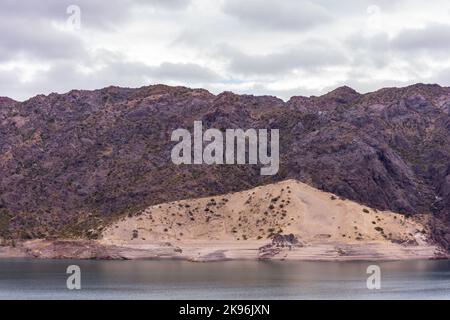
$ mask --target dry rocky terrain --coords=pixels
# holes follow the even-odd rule
[[[176,241],[188,241],[196,236],[241,241],[266,241],[271,234],[302,234],[305,242],[330,235],[330,240],[349,241],[384,241],[385,237],[403,241],[409,232],[397,233],[394,227],[403,219],[380,215],[382,211],[398,212],[425,222],[430,240],[450,249],[450,89],[436,85],[418,84],[403,88],[387,88],[367,94],[360,94],[348,87],[342,87],[320,97],[293,97],[287,102],[268,96],[237,95],[229,92],[215,95],[205,90],[157,85],[135,89],[111,87],[93,91],[74,90],[65,94],[40,95],[23,102],[0,97],[0,238],[6,243],[42,239],[99,239],[104,235],[137,243],[160,237]],[[258,166],[240,166],[174,165],[170,159],[170,152],[174,144],[170,139],[172,131],[179,128],[192,129],[193,121],[202,121],[205,128],[280,129],[280,170],[277,176],[262,177]],[[333,210],[324,210],[313,219],[306,219],[305,203],[283,191],[251,195],[245,193],[225,205],[219,195],[232,193],[294,179],[318,189],[366,205],[369,214],[351,215],[350,219],[334,211],[349,205],[349,212],[362,211],[339,199],[331,201]],[[128,216],[140,222],[142,229],[133,228],[120,220]],[[192,208],[177,208],[177,200],[198,198],[191,203]],[[106,228],[119,221],[116,235]],[[272,209],[265,203],[279,196]],[[213,197],[215,202],[205,211]],[[131,241],[135,229],[138,235]]]

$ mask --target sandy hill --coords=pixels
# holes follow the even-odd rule
[[[292,234],[303,244],[334,242],[351,244],[352,243],[380,242],[413,245],[427,244],[428,231],[425,224],[399,214],[388,211],[379,211],[316,189],[294,180],[290,180],[279,183],[258,187],[247,191],[212,197],[172,202],[150,207],[134,216],[123,218],[103,231],[103,241],[113,243],[143,244],[158,241],[190,241],[194,240],[221,241],[243,241],[266,240],[277,234]]]

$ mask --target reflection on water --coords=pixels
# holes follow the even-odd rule
[[[205,263],[193,263],[181,261],[71,261],[21,260],[0,260],[0,299],[404,299],[450,299],[450,261],[414,261],[377,263],[381,268],[381,290],[368,290],[366,286],[367,277],[366,270],[368,266],[375,263],[363,262],[274,262],[236,261]],[[69,291],[66,287],[66,267],[73,264],[80,265],[82,273],[82,291]]]

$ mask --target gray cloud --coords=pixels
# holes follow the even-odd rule
[[[20,80],[17,74],[20,74],[20,70],[13,69],[11,70],[2,70],[0,73],[0,96],[4,96],[18,98],[20,99],[24,97],[23,94],[25,92],[29,92],[28,88],[24,88],[23,86],[19,86]]]
[[[235,74],[252,75],[277,75],[289,73],[295,70],[299,70],[312,72],[316,72],[322,67],[337,65],[345,63],[348,59],[340,50],[336,49],[333,45],[314,41],[301,43],[297,47],[267,54],[249,55],[228,47],[222,48],[221,53],[229,62],[229,70]]]
[[[450,25],[442,24],[430,24],[423,28],[417,29],[405,28],[393,37],[389,37],[387,33],[382,32],[368,36],[357,32],[346,39],[345,44],[352,53],[353,66],[381,68],[386,67],[397,59],[409,64],[411,69],[420,70],[428,67],[423,64],[423,57],[445,58],[450,47]]]
[[[34,22],[31,27],[25,19],[15,19],[5,18],[0,20],[0,30],[10,30],[9,32],[5,32],[0,39],[0,60],[7,60],[12,59],[18,56],[25,57],[32,60],[36,60],[40,59],[49,60],[72,57],[83,58],[86,53],[82,41],[74,35],[57,29],[52,26],[48,22],[40,20]],[[15,25],[13,29],[9,29],[11,25]]]
[[[396,49],[405,51],[418,50],[428,50],[432,51],[439,50],[446,50],[450,48],[450,25],[446,24],[432,24],[420,29],[406,29],[399,33],[391,42],[393,48]]]
[[[48,94],[53,92],[62,93],[75,89],[95,89],[111,85],[130,86],[140,87],[148,81],[149,68],[145,65],[136,63],[129,63],[117,61],[111,62],[103,68],[93,73],[87,73],[83,72],[73,63],[69,61],[59,61],[53,63],[49,70],[39,72],[31,81],[21,82],[19,76],[21,73],[21,69],[14,69],[10,71],[0,73],[0,96],[12,96],[19,100],[24,100],[38,94]]]
[[[400,9],[400,5],[404,0],[338,0],[340,1],[332,0],[315,0],[314,2],[326,8],[335,15],[344,16],[359,14],[365,14],[368,7],[373,5],[377,6],[382,10],[391,12],[396,9]],[[410,0],[406,1],[409,2]]]
[[[352,64],[356,66],[363,66],[366,68],[384,68],[392,59],[390,39],[386,33],[380,33],[368,36],[358,33],[352,35],[345,40],[345,45],[351,52]]]
[[[401,85],[416,82],[439,81],[443,86],[450,83],[446,68],[450,63],[447,52],[450,48],[450,25],[446,22],[445,13],[450,10],[450,2],[442,0],[431,1],[419,0],[282,0],[274,2],[261,0],[221,0],[220,5],[212,4],[210,0],[78,0],[48,0],[38,3],[34,0],[0,0],[0,29],[5,30],[0,38],[0,94],[21,99],[40,93],[63,92],[73,89],[92,89],[112,85],[138,87],[155,82],[205,87],[214,92],[218,90],[233,90],[244,93],[271,94],[287,98],[293,95],[321,94],[327,88],[347,84],[362,92],[374,90],[382,86]],[[71,3],[81,7],[82,31],[72,32],[60,28],[68,17],[66,10]],[[372,4],[381,8],[378,18],[366,10]],[[442,62],[443,70],[429,61]]]
[[[446,50],[450,48],[450,24],[439,24],[433,23],[421,28],[406,28],[402,30],[392,38],[389,37],[387,33],[383,32],[365,37],[362,33],[356,33],[347,38],[346,42],[352,49],[376,52],[385,51],[402,51],[411,53],[413,51],[422,51],[426,50],[437,53],[441,50]]]
[[[185,8],[190,4],[191,0],[146,0],[142,2],[144,3],[156,7],[174,10],[180,10]]]
[[[58,21],[64,23],[68,16],[66,10],[71,5],[76,5],[80,7],[82,16],[82,22],[84,27],[93,28],[115,28],[120,24],[125,22],[129,17],[130,12],[137,7],[149,7],[157,9],[172,10],[181,10],[186,8],[189,4],[191,0],[110,0],[106,1],[100,0],[52,0],[40,1],[38,5],[35,0],[2,0],[0,3],[0,18],[19,17],[25,21],[32,25],[38,20],[47,20]]]
[[[327,10],[311,1],[304,1],[289,0],[273,2],[261,0],[226,0],[223,7],[224,12],[229,15],[235,17],[244,23],[253,25],[259,28],[274,30],[289,30],[296,31],[308,29],[315,26],[332,21],[332,17]]]
[[[445,84],[450,85],[450,68],[448,67],[444,67],[446,68],[443,68],[434,74],[433,74],[428,78],[426,82],[430,83]]]
[[[52,92],[63,93],[75,89],[95,89],[112,85],[131,87],[139,87],[146,84],[174,81],[190,85],[203,84],[211,82],[225,81],[213,71],[205,67],[191,63],[163,63],[159,65],[149,65],[138,62],[126,61],[122,55],[102,50],[88,57],[80,64],[85,68],[94,68],[101,64],[104,67],[88,73],[79,68],[79,64],[75,64],[69,60],[55,61],[49,70],[40,72],[32,81],[21,82],[19,76],[22,70],[16,69],[0,73],[0,96],[11,96],[21,100],[27,99],[31,96],[42,93],[47,94]]]
[[[55,27],[54,23],[65,24],[69,16],[66,10],[71,5],[75,3],[81,9],[81,22],[83,28],[97,28],[111,30],[116,29],[122,24],[126,22],[133,8],[139,7],[166,10],[178,10],[185,9],[189,4],[191,0],[112,0],[108,1],[92,0],[51,0],[43,1],[37,5],[35,0],[1,0],[0,5],[0,30],[9,30],[1,35],[0,42],[0,63],[19,57],[34,60],[40,59],[44,62],[55,59],[84,59],[86,55],[85,45],[80,39],[78,34],[65,31]]]
[[[161,64],[160,66],[151,69],[152,76],[162,80],[177,80],[196,83],[204,82],[209,81],[220,81],[221,77],[216,73],[208,69],[197,64],[189,63],[166,63]]]

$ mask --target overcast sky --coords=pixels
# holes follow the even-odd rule
[[[277,95],[285,100],[294,95],[317,95],[342,85],[348,85],[361,92],[371,91],[387,86],[402,86],[417,82],[435,83],[450,86],[450,0],[279,0],[275,1],[249,0],[49,0],[0,0],[0,96],[8,96],[18,100],[25,100],[37,94],[54,92],[63,93],[73,89],[95,89],[113,85],[136,87],[158,83],[206,88],[215,94],[227,90],[241,93]]]

